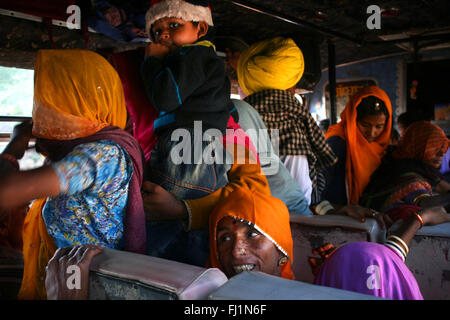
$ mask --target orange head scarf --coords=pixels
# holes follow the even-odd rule
[[[389,143],[392,125],[392,108],[390,100],[387,94],[381,88],[374,86],[370,86],[362,89],[352,96],[341,114],[341,121],[337,124],[330,126],[325,136],[326,140],[333,136],[338,136],[346,141],[346,161],[345,165],[347,186],[348,190],[348,203],[357,204],[361,195],[368,183],[372,174],[378,167],[381,163],[381,160]],[[366,140],[357,127],[357,108],[361,101],[368,96],[374,96],[383,101],[389,113],[389,118],[383,131],[376,141],[370,143]]]
[[[35,70],[34,104],[33,109],[33,135],[39,138],[58,140],[70,140],[89,136],[107,126],[116,126],[124,130],[127,118],[127,114],[122,84],[118,75],[111,65],[100,55],[92,51],[75,49],[73,50],[40,50],[37,55]]]
[[[262,193],[243,188],[237,188],[226,198],[219,202],[211,214],[209,222],[210,238],[210,251],[209,266],[222,269],[218,256],[216,236],[217,232],[217,225],[222,218],[229,216],[247,221],[254,224],[255,228],[273,242],[274,244],[289,260],[285,265],[281,267],[281,277],[289,279],[294,279],[294,275],[292,270],[293,252],[293,242],[289,220],[289,213],[285,204],[280,200],[267,194]]]
[[[124,130],[127,117],[123,89],[119,76],[109,63],[101,56],[91,51],[74,49],[76,50],[42,50],[38,52],[35,68],[35,82],[33,116],[33,135],[39,138],[58,140],[70,140],[89,136],[108,126],[116,126]],[[23,236],[24,273],[18,299],[46,299],[45,281],[45,268],[56,249],[53,239],[48,234],[42,216],[42,211],[47,201],[43,198],[34,201],[24,221]]]
[[[434,157],[441,149],[444,146],[446,153],[448,146],[448,139],[442,129],[428,121],[419,121],[412,124],[407,128],[403,137],[399,143],[396,149],[393,153],[393,157],[397,159],[418,159],[426,162]]]

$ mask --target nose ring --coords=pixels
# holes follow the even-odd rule
[[[245,255],[246,251],[244,248],[243,248],[238,248],[238,250],[241,256],[242,254],[242,256]]]

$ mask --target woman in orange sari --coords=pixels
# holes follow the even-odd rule
[[[295,279],[292,269],[293,255],[293,241],[289,221],[289,213],[285,204],[280,200],[267,193],[251,190],[247,188],[236,188],[228,197],[219,202],[211,214],[209,222],[210,234],[210,251],[209,266],[221,269],[229,278],[243,271],[258,271],[289,279]]]
[[[392,124],[392,109],[390,99],[383,90],[375,86],[369,86],[358,91],[349,101],[341,114],[341,121],[337,124],[330,126],[325,136],[329,144],[339,159],[337,164],[324,171],[327,182],[327,187],[324,193],[324,198],[332,203],[337,205],[358,204],[360,196],[368,183],[371,175],[381,163],[382,158],[389,143]]]
[[[35,199],[26,216],[23,228],[24,273],[19,298],[24,299],[45,299],[46,295],[44,286],[45,266],[57,248],[85,244],[94,244],[137,252],[145,252],[145,218],[140,191],[142,180],[142,151],[134,138],[124,131],[127,117],[122,86],[119,77],[110,64],[96,53],[85,50],[40,50],[35,65],[34,105],[32,120],[16,126],[8,145],[0,156],[0,166],[5,169],[0,181],[0,211],[4,212],[24,205]],[[32,136],[36,137],[36,149],[47,157],[44,166],[30,171],[20,171],[17,162],[23,155]]]

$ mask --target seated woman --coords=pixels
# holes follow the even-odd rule
[[[145,218],[140,190],[143,177],[142,153],[136,140],[123,130],[127,117],[122,86],[118,75],[107,61],[96,53],[85,50],[40,50],[35,65],[34,104],[32,122],[25,122],[15,127],[10,142],[0,157],[0,167],[3,174],[0,180],[0,211],[4,212],[25,205],[34,200],[25,219],[23,231],[24,274],[19,299],[40,299],[46,297],[44,283],[45,266],[57,248],[85,244],[99,244],[116,249],[123,249],[136,252],[145,252]],[[27,171],[19,171],[17,160],[22,157],[32,135],[37,138],[36,149],[48,157],[43,167]]]
[[[424,225],[436,225],[450,221],[450,216],[443,207],[433,207],[420,211],[416,211],[407,218],[398,230],[388,236],[385,244],[381,244],[369,242],[353,242],[336,249],[329,246],[318,252],[324,259],[321,265],[312,264],[315,270],[315,284],[362,293],[395,300],[423,300],[422,294],[415,278],[404,262],[408,253],[410,243],[416,232]]]
[[[238,188],[225,199],[219,203],[211,214],[209,226],[211,231],[210,238],[210,251],[209,266],[219,268],[229,277],[233,276],[242,271],[259,271],[289,279],[295,279],[292,269],[293,255],[293,241],[289,221],[289,213],[284,203],[280,200],[267,194],[252,191],[242,188]]]
[[[450,202],[450,195],[447,190],[442,190],[440,195],[433,195],[433,188],[439,184],[441,176],[439,170],[444,155],[448,148],[448,140],[442,129],[428,121],[419,121],[410,125],[406,130],[404,136],[395,150],[384,157],[381,165],[374,173],[360,200],[361,205],[373,208],[382,211],[386,211],[401,205],[411,205],[425,207],[441,205],[446,207]]]
[[[324,201],[314,208],[315,213],[320,214],[335,212],[346,214],[358,220],[365,221],[366,216],[375,217],[382,227],[392,222],[383,214],[378,214],[368,207],[362,207],[358,205],[361,196],[370,179],[371,174],[378,168],[389,144],[392,125],[392,109],[390,99],[383,90],[375,86],[370,86],[361,89],[350,99],[341,115],[341,121],[334,125],[330,126],[325,136],[329,145],[338,158],[336,164],[322,171],[325,177],[326,186],[322,196]]]
[[[210,217],[210,256],[208,266],[220,268],[229,278],[245,270],[259,271],[290,279],[294,279],[293,271],[291,266],[293,257],[293,243],[289,221],[289,213],[287,208],[281,200],[271,196],[269,192],[261,192],[242,187],[236,187],[227,198],[219,202]],[[102,248],[98,246],[83,245],[78,247],[58,249],[48,265],[47,271],[46,286],[49,299],[88,299],[89,267],[93,257],[101,252]],[[66,285],[67,277],[66,269],[70,263],[79,266],[81,271],[80,290],[69,290]]]
[[[371,86],[362,89],[355,94],[349,101],[341,114],[341,121],[337,124],[330,126],[325,136],[329,144],[339,159],[337,163],[323,171],[327,184],[326,189],[323,194],[323,198],[334,204],[344,206],[348,204],[358,204],[360,196],[370,180],[370,176],[378,167],[389,143],[392,124],[392,109],[390,99],[383,90],[375,86]]]
[[[267,194],[242,188],[236,188],[227,199],[220,202],[211,215],[210,224],[210,253],[209,266],[220,268],[229,278],[243,271],[259,271],[289,279],[295,279],[292,271],[293,253],[293,246],[287,208],[281,201]],[[426,209],[410,217],[401,228],[390,236],[384,244],[365,242],[351,243],[343,246],[329,256],[319,268],[315,282],[317,284],[364,293],[391,299],[421,299],[422,297],[415,278],[404,263],[410,241],[421,225],[433,225],[450,221],[450,215],[441,207]],[[96,246],[83,246],[79,247],[59,249],[49,263],[46,282],[49,299],[88,299],[89,267],[93,257],[101,252],[101,248]],[[67,277],[66,269],[69,264],[75,264],[81,268],[81,290],[68,290],[66,285]],[[367,272],[369,267],[376,272],[375,277]]]

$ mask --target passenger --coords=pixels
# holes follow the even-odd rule
[[[349,101],[341,114],[341,121],[337,124],[330,126],[325,136],[332,149],[339,159],[336,164],[324,170],[326,185],[323,198],[334,205],[344,206],[348,204],[357,205],[361,195],[368,183],[371,175],[378,167],[389,143],[392,124],[392,109],[390,99],[383,90],[375,86],[369,86],[358,91]]]
[[[105,35],[117,41],[126,42],[133,41],[148,41],[147,35],[145,33],[145,18],[144,14],[136,13],[133,7],[127,3],[124,3],[120,6],[114,5],[106,1],[96,1],[92,11],[94,11],[88,15],[88,26],[96,31]]]
[[[210,217],[211,240],[209,266],[220,268],[229,278],[243,271],[259,271],[289,279],[295,279],[292,271],[293,245],[287,208],[280,200],[269,195],[243,188],[237,188],[228,198],[219,203]],[[423,299],[416,281],[404,262],[411,239],[422,225],[434,225],[450,221],[450,215],[440,206],[419,211],[407,219],[398,230],[389,236],[385,244],[362,242],[351,243],[343,246],[337,250],[329,247],[319,251],[324,260],[321,265],[317,261],[313,264],[316,284],[363,293],[390,299]],[[85,245],[80,247],[59,249],[49,263],[47,267],[46,285],[49,299],[88,299],[89,267],[93,257],[101,252],[102,247]],[[66,285],[68,276],[66,270],[69,265],[76,265],[80,267],[81,275],[81,290],[69,290]]]
[[[442,129],[428,121],[418,121],[409,126],[396,149],[384,157],[382,165],[375,171],[361,199],[361,205],[381,211],[386,211],[400,205],[412,205],[421,207],[440,206],[446,206],[450,204],[449,189],[441,190],[442,194],[433,196],[433,188],[439,184],[441,177],[439,170],[444,155],[448,148],[448,140]]]
[[[10,169],[0,180],[0,212],[25,205],[35,199],[25,219],[23,233],[24,275],[19,295],[20,299],[42,299],[46,297],[44,285],[45,266],[57,248],[85,244],[100,244],[110,248],[127,250],[141,253],[145,253],[145,218],[140,190],[143,176],[142,153],[136,140],[124,131],[127,115],[121,82],[117,74],[109,63],[96,53],[85,50],[39,50],[35,66],[34,105],[32,121],[25,122],[15,127],[11,140],[1,156],[0,167]],[[29,171],[18,171],[17,159],[22,157],[31,137],[37,137],[36,149],[47,157],[45,166]]]
[[[290,213],[294,213],[310,215],[311,213],[308,203],[298,183],[294,180],[285,166],[278,156],[273,147],[269,132],[259,114],[254,108],[244,101],[240,99],[232,99],[239,115],[239,119],[238,123],[250,136],[254,145],[256,146],[262,169],[267,178],[272,196],[282,200],[287,206]],[[237,66],[241,52],[249,47],[242,39],[234,37],[220,37],[218,40],[218,48],[226,52],[225,69],[231,84],[237,86],[238,91],[242,92],[237,79]]]
[[[439,170],[442,175],[441,180],[437,186],[435,187],[435,191],[439,193],[443,193],[447,192],[450,188],[450,149],[448,149],[444,156],[442,160],[441,166]],[[421,118],[425,118],[424,117],[410,111],[399,115],[397,121],[397,125],[401,133],[400,139],[404,134],[404,133],[409,126],[413,123],[417,121],[421,121]]]
[[[251,191],[241,188],[232,192],[227,199],[221,201],[211,214],[209,224],[211,232],[210,241],[210,253],[209,266],[221,269],[229,278],[243,271],[259,271],[289,279],[295,279],[292,269],[293,255],[293,241],[289,221],[289,213],[284,203],[278,199],[269,195]]]
[[[288,208],[290,213],[308,215],[312,214],[308,207],[308,204],[298,184],[292,177],[274,152],[269,138],[262,135],[268,134],[264,131],[256,137],[260,141],[267,142],[259,144],[260,149],[258,151],[262,165],[249,163],[248,157],[241,160],[235,152],[234,164],[228,174],[228,185],[202,198],[178,200],[170,193],[158,185],[147,182],[144,183],[144,205],[147,212],[151,212],[152,220],[163,220],[172,219],[184,222],[184,229],[188,231],[207,228],[209,215],[219,201],[225,198],[236,188],[245,188],[263,193],[270,193],[284,202]],[[255,109],[242,100],[233,100],[239,115],[239,124],[246,130],[264,130],[265,126]],[[177,242],[171,245],[165,256],[167,258],[179,257],[182,252],[186,252],[186,240],[185,243]],[[197,253],[201,250],[209,256],[209,246],[196,243]],[[148,243],[152,243],[153,234],[149,233]],[[182,262],[193,261],[187,259]]]
[[[230,99],[230,85],[226,77],[223,62],[216,54],[214,45],[211,41],[214,31],[211,11],[206,1],[163,0],[153,1],[146,15],[146,30],[154,42],[148,45],[141,71],[144,86],[153,106],[159,113],[153,124],[154,131],[158,138],[158,142],[152,151],[149,162],[151,183],[147,183],[146,191],[153,195],[156,189],[155,183],[175,195],[177,199],[196,199],[212,193],[228,184],[227,173],[233,165],[218,154],[224,154],[221,146],[214,142],[214,137],[227,140],[226,128],[240,129],[237,123],[237,113]],[[149,240],[149,254],[188,263],[199,265],[206,263],[208,252],[208,237],[206,225],[205,229],[186,233],[179,221],[151,221],[148,226]],[[174,159],[174,154],[179,155],[181,146],[183,154],[182,159]],[[205,131],[215,130],[214,136],[205,136]],[[211,156],[211,163],[204,159],[205,153]],[[149,212],[151,205],[152,200],[145,201]],[[179,141],[180,134],[183,140]],[[161,211],[153,209],[156,213]]]
[[[400,114],[397,119],[397,126],[399,130],[400,139],[402,137],[403,137],[406,130],[412,123],[419,120],[417,116],[414,113],[410,112],[405,112],[401,114]]]
[[[293,243],[289,221],[289,213],[283,202],[267,193],[237,187],[230,193],[228,198],[222,200],[211,215],[209,225],[212,231],[210,238],[211,255],[208,264],[212,267],[218,267],[229,277],[245,270],[259,271],[291,279],[295,278],[292,271]],[[89,267],[93,257],[102,251],[103,247],[84,245],[72,248],[62,248],[57,251],[47,266],[46,286],[49,299],[89,299]],[[80,290],[69,290],[66,285],[68,276],[66,270],[69,265],[77,265],[81,272]]]
[[[325,181],[319,171],[336,163],[337,159],[330,147],[326,143],[324,137],[320,129],[304,104],[300,103],[294,96],[296,86],[303,74],[304,68],[303,53],[291,38],[276,37],[271,39],[255,43],[241,54],[238,63],[238,78],[240,86],[248,96],[244,100],[257,110],[269,130],[278,130],[279,136],[279,150],[280,158],[286,166],[295,180],[299,183],[308,202],[313,204],[319,202]]]
[[[394,300],[423,300],[422,294],[415,278],[404,262],[409,250],[410,242],[417,231],[424,225],[436,225],[450,221],[450,216],[443,207],[435,207],[422,210],[410,215],[397,231],[388,236],[385,245],[371,242],[355,242],[347,244],[335,250],[329,247],[318,251],[324,259],[322,266],[313,260],[311,261],[315,271],[315,284],[367,294]]]
[[[253,143],[258,146],[258,155],[260,159],[261,167],[267,179],[271,191],[271,195],[283,201],[288,208],[290,213],[294,214],[313,215],[308,205],[308,202],[303,193],[297,181],[293,179],[289,172],[274,150],[269,135],[268,131],[258,112],[251,106],[243,100],[232,99],[239,115],[239,125],[247,132],[256,132],[255,137],[250,134],[250,138],[254,138]]]

